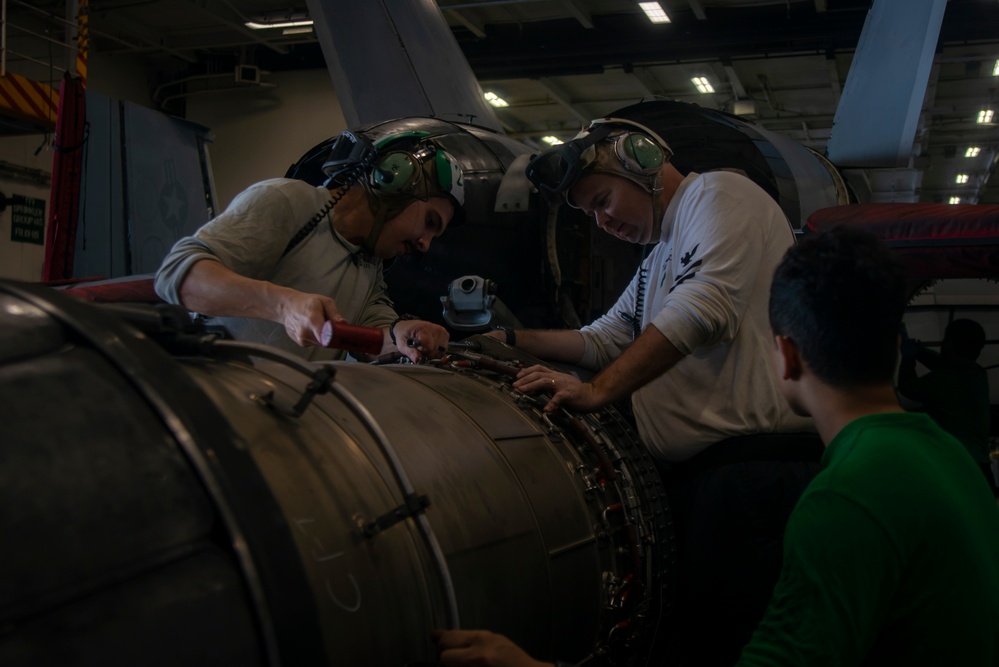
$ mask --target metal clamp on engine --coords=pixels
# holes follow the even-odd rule
[[[365,537],[370,538],[390,527],[406,519],[423,513],[430,504],[429,496],[412,493],[406,496],[405,503],[373,521],[366,521],[361,523],[360,528]]]

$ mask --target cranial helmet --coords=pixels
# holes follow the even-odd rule
[[[631,180],[649,192],[653,192],[660,169],[673,155],[671,148],[658,134],[646,127],[629,120],[614,118],[604,118],[595,120],[570,141],[553,147],[532,158],[526,170],[526,175],[548,201],[565,197],[584,173],[610,173]]]
[[[448,197],[455,206],[455,217],[461,213],[465,196],[462,170],[455,158],[433,141],[427,132],[411,131],[394,134],[380,139],[375,143],[362,133],[348,130],[342,133],[333,144],[330,155],[322,168],[331,183],[346,186],[363,178],[370,192],[377,197],[394,198],[404,197],[425,200],[432,196]]]
[[[375,218],[370,231],[362,246],[366,253],[372,254],[385,222],[395,217],[416,199],[425,201],[434,196],[446,197],[453,203],[454,211],[450,225],[460,224],[464,219],[464,183],[461,167],[455,158],[434,142],[426,131],[408,131],[389,135],[374,142],[363,133],[348,130],[341,133],[332,146],[330,154],[322,168],[328,179],[326,185],[338,185],[345,190],[356,182],[361,182]]]

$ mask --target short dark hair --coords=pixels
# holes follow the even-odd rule
[[[773,333],[793,339],[806,364],[821,380],[833,386],[844,387],[877,384],[892,381],[897,358],[899,328],[908,296],[904,268],[900,260],[873,234],[859,229],[839,226],[829,231],[804,237],[788,251],[775,273],[770,292],[769,317]]]

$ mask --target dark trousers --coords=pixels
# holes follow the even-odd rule
[[[801,493],[819,470],[823,448],[816,434],[766,434],[734,438],[719,442],[687,462],[660,468],[674,520],[677,541],[676,594],[670,619],[672,635],[666,663],[671,667],[694,665],[704,667],[733,665],[764,614],[781,568],[784,526]]]

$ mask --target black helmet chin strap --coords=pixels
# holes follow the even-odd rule
[[[371,258],[376,257],[374,253],[376,244],[385,224],[389,207],[388,204],[379,198],[374,198],[377,203],[376,211],[374,211],[374,218],[371,229],[368,236],[361,246],[362,251],[366,257]]]
[[[423,197],[413,193],[390,193],[378,192],[365,180],[361,180],[369,207],[372,211],[374,219],[368,236],[360,247],[367,257],[374,257],[375,246],[388,219],[396,217],[411,204],[417,201],[428,201],[431,196],[428,185],[429,174],[423,174]]]
[[[398,193],[394,194],[377,194],[364,182],[367,203],[372,213],[373,221],[368,236],[361,245],[361,250],[368,259],[375,257],[375,247],[387,221],[396,217],[400,214],[410,205],[419,199],[411,195]]]

